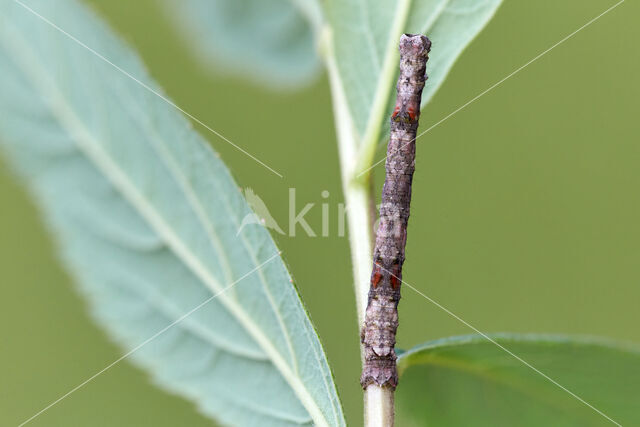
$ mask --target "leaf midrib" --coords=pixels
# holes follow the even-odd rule
[[[188,196],[189,203],[196,214],[202,226],[206,229],[209,236],[215,242],[218,249],[218,254],[230,267],[226,253],[222,248],[213,226],[206,211],[200,202],[194,189],[175,162],[175,159],[166,148],[166,142],[142,116],[138,116],[148,132],[152,133],[160,144],[159,146],[153,145],[174,178]],[[263,289],[272,308],[288,347],[293,365],[293,371],[299,375],[298,359],[290,335],[280,311],[277,307],[263,270],[259,268],[256,272],[260,278]],[[235,213],[231,211],[226,191],[218,186],[218,181],[214,180],[213,184],[218,188],[218,192],[227,203],[222,204],[229,218],[239,230],[240,224]],[[239,236],[248,252],[254,265],[260,265],[253,247],[247,240],[243,232]],[[311,343],[312,339],[309,335],[308,329],[305,324],[304,331],[311,344],[315,357],[319,363],[322,359],[318,352],[316,346]],[[323,373],[322,380],[328,395],[332,395],[332,390],[327,381],[327,377]],[[336,423],[339,420],[335,405],[331,404],[332,410]],[[210,150],[209,145],[204,148]],[[136,107],[137,113],[141,111]],[[233,279],[228,277],[229,282]]]
[[[216,335],[209,329],[202,325],[201,321],[195,320],[190,316],[184,318],[180,323],[175,325],[190,334],[207,342],[216,348],[235,356],[257,361],[264,361],[269,360],[265,354],[235,346],[227,340]],[[127,290],[136,294],[142,298],[146,298],[156,302],[154,308],[171,322],[181,317],[184,313],[163,294],[157,291],[154,287],[143,284],[144,293],[136,288]],[[145,279],[137,278],[139,282]]]
[[[18,41],[23,50],[11,49],[11,44],[5,44],[5,48],[18,58],[17,63],[31,79],[33,86],[39,88],[42,92],[51,95],[51,104],[58,106],[60,110],[52,108],[52,114],[58,118],[59,123],[74,135],[83,135],[72,139],[91,161],[138,211],[164,240],[176,255],[214,292],[219,292],[224,289],[211,273],[177,236],[171,230],[162,217],[128,179],[127,175],[117,165],[102,148],[67,103],[50,79],[43,64],[39,61],[29,45],[11,23],[7,22],[5,29],[10,28],[15,41]],[[319,425],[329,425],[321,410],[300,379],[294,375],[285,361],[269,340],[236,303],[221,293],[220,299],[266,352],[273,363],[291,387],[313,419]],[[37,67],[24,67],[24,60]],[[50,90],[45,87],[44,80],[49,82]],[[30,52],[28,57],[23,54]],[[36,68],[41,72],[36,72]]]
[[[223,260],[226,279],[229,283],[233,281],[231,265],[221,242],[206,211],[200,201],[192,185],[182,172],[175,159],[167,148],[166,142],[143,116],[139,114],[140,110],[135,103],[131,103],[136,106],[136,113],[148,134],[153,149],[168,169],[171,175],[186,195],[189,205],[205,230],[219,258]],[[261,284],[278,322],[281,331],[284,336],[290,354],[294,372],[299,373],[296,355],[288,330],[276,305],[272,294],[267,283],[263,270],[259,268],[256,272],[260,279]],[[255,266],[260,265],[252,246],[247,241],[243,233],[238,233],[252,261]],[[228,217],[239,229],[239,225],[236,215],[229,208],[229,203],[222,203]],[[219,194],[227,194],[223,189],[219,189]],[[214,180],[213,184],[217,186],[218,182]]]

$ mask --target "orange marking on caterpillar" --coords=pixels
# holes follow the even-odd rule
[[[396,275],[392,274],[390,276],[390,283],[392,287],[394,290],[400,287],[400,280]]]
[[[378,285],[382,278],[382,275],[380,267],[378,263],[376,263],[374,267],[374,271],[373,271],[371,280],[371,284],[373,288],[377,288]]]
[[[417,119],[416,109],[414,104],[409,104],[407,107],[407,112],[411,121],[416,121]]]
[[[394,110],[391,117],[395,120],[400,111],[401,106],[400,105],[398,102],[395,106]]]
[[[389,278],[392,289],[398,289],[400,286],[401,280],[399,276],[401,273],[401,268],[399,264],[400,263],[395,262],[392,267],[391,271],[389,271]]]

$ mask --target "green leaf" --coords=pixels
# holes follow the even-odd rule
[[[621,425],[638,425],[640,421],[640,351],[631,347],[596,338],[525,334],[492,334],[492,339],[606,415],[602,415],[483,337],[476,335],[449,338],[424,344],[402,354],[397,361],[401,377],[396,396],[399,424],[405,426],[463,426],[603,426],[616,425],[608,417]]]
[[[141,347],[130,356],[161,386],[196,402],[200,410],[225,424],[273,426],[290,425],[344,425],[343,413],[323,350],[269,232],[257,224],[238,229],[243,217],[252,214],[231,176],[216,154],[174,108],[140,84],[160,92],[135,54],[116,38],[101,21],[74,0],[23,1],[27,7],[10,0],[0,0],[0,143],[15,169],[26,179],[57,238],[64,258],[91,304],[93,314],[126,350]],[[74,37],[140,81],[132,79],[69,37]],[[182,320],[145,344],[144,342],[177,320]],[[213,296],[218,295],[187,317],[181,317]],[[68,37],[42,19],[57,25]]]
[[[442,83],[458,56],[487,23],[500,5],[501,0],[328,0],[326,4],[326,16],[332,28],[332,48],[326,50],[335,62],[339,78],[334,78],[332,82],[340,81],[338,90],[343,91],[350,113],[354,132],[364,154],[363,165],[369,165],[380,137],[383,124],[390,113],[395,95],[392,91],[398,72],[398,43],[401,33],[419,33],[427,35],[433,43],[427,69],[428,79],[422,98],[422,107],[427,104]]]
[[[316,52],[315,34],[322,22],[322,11],[316,0],[165,0],[164,4],[169,16],[183,35],[187,44],[194,50],[198,58],[215,68],[221,68],[244,77],[248,77],[261,83],[280,87],[285,86],[298,86],[308,82],[318,74],[320,62]]]

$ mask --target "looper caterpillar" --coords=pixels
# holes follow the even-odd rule
[[[400,72],[397,84],[397,97],[395,107],[391,117],[390,132],[386,163],[386,175],[382,193],[382,201],[380,209],[380,220],[375,242],[373,258],[373,266],[364,324],[361,334],[365,360],[360,384],[366,389],[371,384],[395,389],[398,379],[396,366],[395,339],[398,322],[397,306],[400,298],[401,272],[405,256],[405,248],[411,196],[411,186],[415,162],[415,141],[420,111],[421,95],[427,78],[425,71],[431,44],[429,39],[423,35],[403,34],[399,42],[400,58]]]

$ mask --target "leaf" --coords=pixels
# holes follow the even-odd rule
[[[25,7],[14,1],[0,0],[0,146],[29,184],[59,242],[65,260],[89,300],[96,318],[125,349],[137,349],[130,357],[149,372],[159,385],[196,402],[200,410],[225,424],[273,426],[290,425],[344,425],[343,414],[324,353],[271,236],[262,226],[249,225],[237,235],[242,218],[252,214],[225,166],[207,144],[168,103],[70,38],[74,37],[153,90],[160,92],[135,54],[117,39],[101,21],[74,0],[28,1]],[[68,33],[69,38],[42,20],[46,19]],[[211,299],[188,316],[183,315]]]
[[[427,69],[428,79],[422,98],[422,108],[426,105],[443,82],[455,61],[464,49],[492,17],[502,0],[327,0],[326,5],[326,16],[332,28],[332,47],[327,49],[328,61],[335,61],[335,70],[340,76],[333,76],[334,91],[344,92],[357,144],[364,151],[365,163],[369,165],[380,137],[381,128],[391,110],[394,96],[392,89],[398,74],[398,43],[401,33],[419,33],[427,35],[433,43]]]
[[[165,0],[164,4],[169,16],[184,37],[186,42],[194,51],[200,59],[215,68],[225,68],[229,71],[247,77],[264,84],[281,87],[298,86],[308,82],[318,74],[320,63],[316,52],[315,32],[322,22],[322,12],[316,0],[184,0],[180,1]]]
[[[610,426],[612,422],[500,348],[481,336],[473,335],[443,339],[424,344],[402,354],[397,361],[401,377],[396,396],[399,425],[472,426]],[[640,400],[640,350],[597,338],[525,334],[494,334],[489,336],[510,351],[618,423],[625,425],[636,425],[640,423],[638,404]]]

